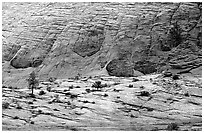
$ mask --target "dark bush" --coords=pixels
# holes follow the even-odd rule
[[[121,83],[118,82],[116,82],[112,85],[119,85]]]
[[[178,128],[179,128],[177,123],[171,123],[167,126],[167,130],[171,131],[174,130],[178,130]]]
[[[92,91],[90,89],[86,89],[86,92],[89,93]]]
[[[57,78],[51,77],[47,80],[50,82],[54,82],[56,79]]]
[[[128,87],[130,88],[133,88],[133,85],[131,84],[130,83]]]
[[[47,91],[50,92],[51,92],[51,86],[47,86]]]
[[[80,86],[76,86],[75,88],[82,88]]]
[[[176,75],[173,75],[172,79],[174,80],[178,80],[179,79],[179,75],[178,74],[174,74]]]
[[[188,92],[186,92],[185,91],[184,96],[189,97],[190,96]]]
[[[43,95],[46,94],[42,89],[39,93],[39,95]]]
[[[70,97],[71,98],[73,99],[78,97],[79,96],[75,94],[71,94]]]
[[[17,116],[13,117],[13,119],[20,119],[18,118],[20,117]]]
[[[145,87],[144,86],[140,86],[140,89],[144,89]]]
[[[13,89],[13,87],[11,86],[7,87],[10,89]]]
[[[39,109],[38,112],[40,115],[42,112],[42,110]]]
[[[150,96],[150,93],[147,91],[141,91],[140,96]]]
[[[64,92],[70,91],[68,89],[64,89]]]
[[[96,88],[99,89],[97,88],[102,88],[103,86],[102,87],[101,81],[94,81],[96,82],[92,84],[92,87]]]
[[[109,94],[104,94],[104,97],[107,97],[108,95]]]
[[[2,84],[2,88],[7,88],[7,86],[3,85]]]
[[[73,89],[75,87],[72,85],[68,87],[70,88],[68,89]]]
[[[79,80],[81,76],[81,74],[79,72],[74,78],[74,80]]]
[[[66,92],[65,95],[68,96],[73,95],[69,92]]]
[[[8,109],[10,104],[10,103],[3,101],[2,102],[2,109]]]
[[[22,109],[22,107],[18,104],[17,103],[16,109]]]
[[[31,101],[29,101],[28,104],[33,104],[33,102]]]
[[[136,78],[133,78],[132,82],[136,82],[140,80]]]

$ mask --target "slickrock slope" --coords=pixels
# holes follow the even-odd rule
[[[3,38],[2,63],[2,78],[3,83],[2,90],[2,117],[2,126],[3,130],[183,130],[202,130],[202,83],[201,79],[202,65],[202,3],[97,3],[93,2],[89,3],[11,3],[2,3],[2,34]],[[35,71],[40,81],[40,85],[34,91],[36,97],[34,98],[29,95],[31,91],[28,88],[27,78],[32,71]],[[101,81],[103,87],[97,89],[92,87],[93,83],[101,83],[96,81]]]
[[[40,87],[34,91],[36,98],[29,97],[30,90],[26,89],[12,88],[3,87],[3,97],[2,126],[3,130],[84,130],[132,130],[130,131],[139,130],[153,131],[162,130],[197,131],[202,131],[202,93],[201,78],[198,78],[186,76],[178,80],[173,80],[169,77],[163,78],[159,75],[148,75],[137,77],[138,80],[133,80],[133,78],[99,77],[86,78],[78,80],[69,79],[59,80],[52,82],[41,82]],[[90,86],[96,81],[101,81],[102,84],[107,84],[107,86],[97,89]]]
[[[35,70],[39,75],[42,80],[50,77],[63,78],[72,77],[77,74],[89,75],[94,73],[115,76],[136,76],[156,72],[160,72],[167,69],[172,70],[177,73],[183,73],[190,72],[200,74],[202,64],[201,60],[202,30],[202,4],[200,3],[93,3],[2,3],[2,22],[3,48],[3,83],[9,85],[24,85],[24,80],[31,71]]]

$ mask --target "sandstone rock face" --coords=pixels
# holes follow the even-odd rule
[[[46,78],[52,76],[59,78],[63,78],[76,75],[77,73],[84,74],[98,70],[106,69],[110,75],[119,76],[132,76],[133,71],[139,71],[145,74],[162,71],[165,66],[171,69],[175,69],[179,72],[188,72],[202,65],[201,61],[202,31],[202,3],[94,3],[89,3],[2,3],[2,34],[4,38],[3,53],[3,61],[9,61],[14,70],[19,71],[15,68],[21,68],[26,69],[30,67],[37,71],[41,78]]]

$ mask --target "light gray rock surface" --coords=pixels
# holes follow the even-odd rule
[[[123,76],[134,76],[134,71],[138,71],[144,74],[155,72],[160,72],[168,68],[175,69],[179,72],[189,72],[193,69],[201,67],[202,22],[202,4],[200,3],[145,3],[111,3],[113,2],[105,3],[50,3],[2,3],[2,24],[3,46],[3,62],[10,64],[9,70],[17,72],[26,73],[28,67],[39,73],[41,79],[52,77],[63,78],[71,77],[78,74],[86,75],[91,72],[96,71],[107,71],[108,75]],[[4,73],[8,70],[7,64],[3,66],[3,77],[6,84],[11,84],[11,81],[18,82],[13,73]],[[8,75],[11,80],[7,80]]]
[[[77,80],[57,80],[53,82],[41,82],[39,89],[34,90],[35,98],[28,97],[32,90],[13,88],[3,88],[3,105],[9,104],[8,108],[3,108],[2,113],[2,126],[3,130],[92,130],[101,130],[99,131],[113,130],[117,131],[122,130],[128,130],[135,131],[142,130],[149,131],[166,130],[193,131],[202,130],[202,93],[201,78],[191,77],[186,76],[178,80],[173,80],[170,78],[163,78],[159,75],[148,75],[137,77],[140,80],[134,83],[132,78],[100,77],[91,79],[89,78]],[[101,81],[104,85],[106,82],[107,86],[98,90],[90,86],[96,81]],[[175,123],[178,128],[167,128],[171,123]],[[144,91],[148,92],[151,95],[141,95]],[[46,93],[43,95],[39,95],[42,90]],[[47,91],[48,86],[51,86],[51,91]],[[133,87],[129,87],[129,85],[133,85]],[[20,105],[21,109],[17,109]]]
[[[202,3],[156,3],[152,2],[134,3],[118,3],[114,2],[100,3],[95,2],[85,3],[59,3],[55,2],[45,3],[23,3],[3,2],[2,7],[2,80],[3,85],[2,90],[2,126],[3,130],[115,130],[180,130],[184,131],[189,130],[193,131],[198,130],[202,130],[202,83],[201,79],[202,67]],[[30,98],[27,79],[29,74],[35,71],[40,81],[40,85],[38,89],[34,90],[36,98]],[[100,81],[107,86],[97,90],[91,86],[96,81]],[[172,77],[161,77],[161,72],[165,75],[171,74],[172,75],[179,74],[179,80],[172,80]],[[48,81],[49,78],[58,79],[53,82]],[[133,82],[133,77],[140,80]]]

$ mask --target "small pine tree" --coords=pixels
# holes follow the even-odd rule
[[[36,79],[36,75],[34,71],[31,73],[30,74],[28,80],[27,78],[28,84],[28,88],[32,90],[32,93],[31,93],[33,97],[35,95],[33,93],[35,88],[39,85],[39,81]]]

